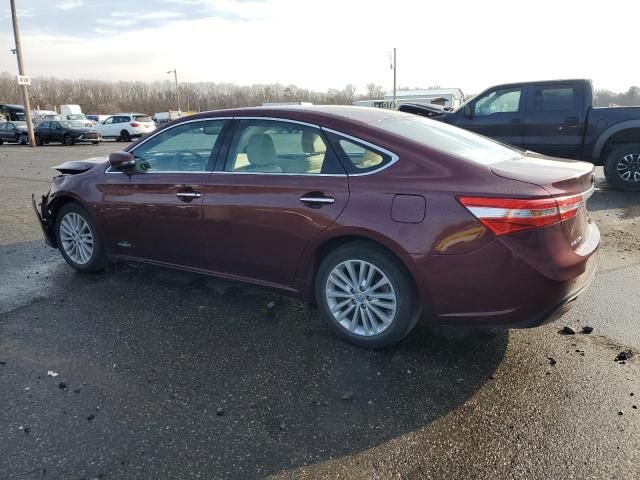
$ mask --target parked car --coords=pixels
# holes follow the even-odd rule
[[[22,105],[8,104],[0,104],[0,114],[8,121],[25,121],[25,117],[24,108]]]
[[[55,179],[37,211],[48,245],[59,248],[68,265],[81,272],[98,271],[112,260],[132,260],[198,272],[266,287],[318,304],[335,333],[358,346],[382,347],[395,343],[408,334],[422,313],[430,322],[481,325],[534,326],[561,315],[587,287],[595,271],[600,234],[586,211],[586,200],[593,189],[593,164],[555,159],[511,148],[464,130],[418,116],[374,108],[315,106],[239,109],[207,112],[178,120],[107,158],[67,162],[56,167],[62,174]]]
[[[90,142],[95,145],[99,144],[102,140],[101,136],[95,128],[87,127],[81,122],[75,121],[59,120],[61,121],[42,121],[35,129],[35,138],[38,145],[47,144],[53,142],[59,142],[67,145],[71,145],[82,142]]]
[[[608,182],[620,189],[640,191],[640,107],[597,108],[593,106],[594,93],[591,80],[578,79],[507,84],[491,87],[454,111],[434,118],[481,134],[518,147],[548,155],[572,159],[581,159],[603,166]]]
[[[8,122],[0,123],[0,146],[5,142],[13,142],[25,145],[29,143],[27,125],[25,121],[10,121]]]
[[[114,115],[95,125],[95,127],[101,134],[103,138],[111,138],[117,141],[123,141],[128,142],[135,138],[138,138],[155,130],[156,128],[155,124],[149,115],[138,113],[123,113]]]
[[[56,113],[52,113],[50,114],[46,114],[42,116],[41,117],[39,123],[43,121],[61,121],[68,120],[61,115]]]

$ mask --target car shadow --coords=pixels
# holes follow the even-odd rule
[[[502,360],[508,343],[508,331],[434,328],[421,321],[407,339],[393,348],[377,351],[355,348],[333,337],[318,312],[300,302],[269,292],[194,275],[145,266],[118,264],[98,279],[76,275],[72,291],[61,292],[0,316],[0,352],[7,363],[2,372],[13,371],[13,382],[4,382],[0,392],[10,405],[25,394],[23,384],[31,385],[29,405],[0,413],[3,425],[28,424],[42,442],[30,442],[26,435],[5,444],[15,469],[26,463],[47,468],[50,475],[126,478],[134,472],[145,472],[146,478],[190,478],[197,473],[212,478],[260,478],[276,472],[361,451],[427,425],[461,405],[489,380]],[[45,375],[49,368],[61,374],[55,381]],[[59,459],[47,466],[46,458]]]

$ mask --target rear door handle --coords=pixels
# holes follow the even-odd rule
[[[305,204],[313,205],[317,205],[334,204],[335,202],[335,198],[322,195],[317,195],[307,194],[300,197],[300,201]]]
[[[512,124],[522,124],[522,120],[517,118],[510,120],[511,125]]]

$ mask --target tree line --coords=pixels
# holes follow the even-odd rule
[[[86,114],[105,114],[126,111],[153,113],[177,109],[175,84],[169,81],[157,82],[124,81],[112,82],[97,80],[71,80],[48,77],[33,78],[29,91],[31,109],[52,110],[63,104],[79,104]],[[349,104],[360,98],[370,98],[369,93],[380,99],[384,94],[383,88],[375,84],[367,85],[367,95],[357,95],[355,86],[350,84],[341,89],[330,89],[324,92],[300,88],[294,85],[268,84],[239,85],[228,83],[203,82],[185,83],[179,84],[181,109],[185,111],[197,111],[261,105],[266,102],[310,102],[316,104]],[[0,74],[0,103],[23,103],[20,89],[14,76],[5,72]]]
[[[175,86],[171,81],[153,82],[125,81],[111,82],[96,80],[73,80],[48,77],[33,78],[29,90],[32,109],[52,110],[62,104],[79,104],[86,114],[106,114],[125,111],[152,113],[177,109]],[[355,86],[350,84],[341,89],[330,89],[323,92],[300,88],[294,85],[270,84],[237,85],[231,83],[191,82],[180,84],[181,107],[183,111],[197,111],[261,105],[266,102],[310,102],[316,104],[350,104],[357,99],[378,99],[384,96],[384,88],[374,83],[367,84],[365,93],[357,95]],[[597,90],[596,105],[605,106],[610,104],[627,105],[640,105],[640,87],[632,87],[625,93],[616,93],[606,90]],[[14,76],[5,72],[0,74],[0,103],[22,103],[21,93]]]

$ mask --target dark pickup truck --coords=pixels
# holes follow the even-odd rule
[[[580,79],[507,84],[489,88],[454,111],[448,112],[427,108],[420,109],[417,105],[403,106],[399,109],[449,123],[524,149],[552,156],[583,160],[603,165],[606,177],[609,183],[621,189],[640,191],[640,107],[625,107],[597,108],[593,106],[593,89],[591,81]]]

